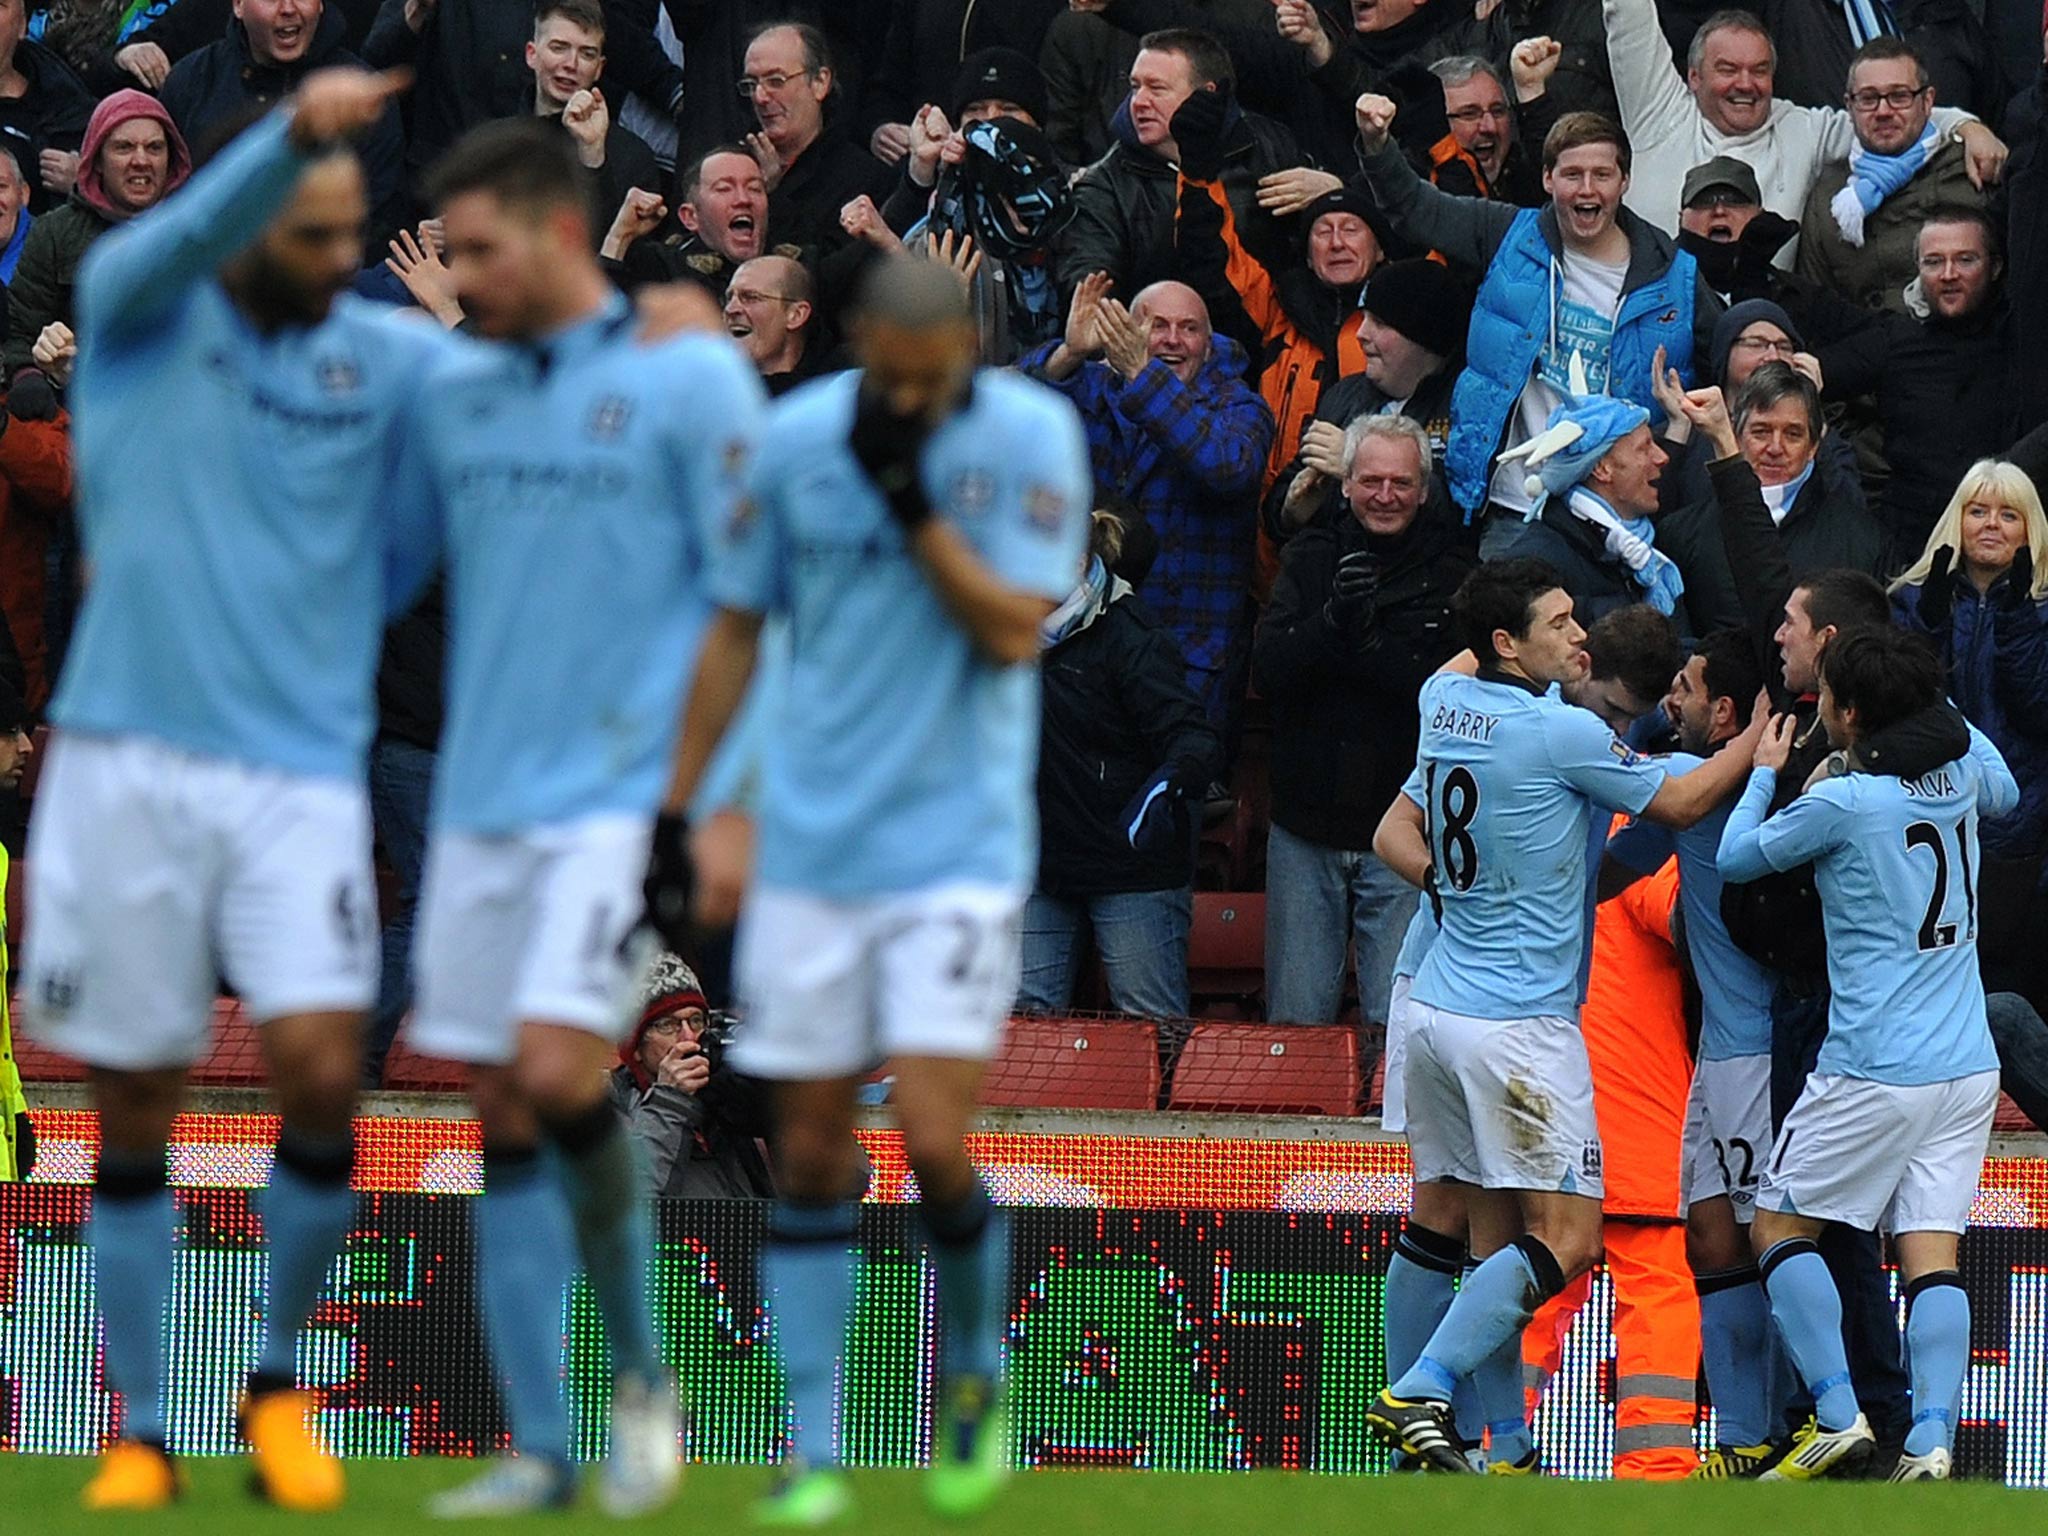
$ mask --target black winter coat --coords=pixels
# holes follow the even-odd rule
[[[444,579],[437,576],[411,611],[386,627],[377,679],[378,733],[428,751],[437,751],[444,721],[444,678],[447,634],[446,593]]]
[[[97,99],[82,80],[55,52],[25,37],[18,46],[13,61],[29,82],[29,89],[22,97],[0,98],[0,135],[16,153],[31,190],[30,209],[38,216],[62,206],[66,197],[45,190],[39,172],[40,151],[48,148],[77,153]]]
[[[1432,521],[1459,522],[1450,503],[1443,467],[1449,432],[1452,397],[1462,365],[1462,356],[1449,360],[1444,369],[1423,382],[1407,402],[1401,414],[1421,425],[1431,440],[1432,460],[1428,498],[1421,516]],[[1346,428],[1358,416],[1379,411],[1388,398],[1365,373],[1341,377],[1319,396],[1314,419]],[[1261,508],[1262,526],[1275,545],[1285,544],[1297,531],[1288,527],[1283,514],[1287,490],[1304,466],[1298,452],[1270,485]],[[1308,525],[1334,526],[1346,513],[1340,502],[1340,487],[1334,480],[1326,488],[1325,496]]]
[[[1056,247],[1057,280],[1064,301],[1082,277],[1098,270],[1110,273],[1126,303],[1152,282],[1181,277],[1173,239],[1178,206],[1178,173],[1170,163],[1138,144],[1125,106],[1114,119],[1115,146],[1074,183],[1075,216]],[[1267,174],[1304,163],[1293,137],[1282,125],[1248,112],[1236,111],[1227,130],[1222,182],[1246,249],[1262,259],[1286,243],[1271,216],[1257,205],[1257,181]],[[786,238],[780,226],[770,223],[775,239]]]
[[[1903,38],[1923,60],[1940,105],[1970,109],[1995,127],[2004,112],[2007,87],[1970,0],[1892,0],[1891,8]],[[1835,0],[1768,0],[1761,10],[1776,42],[1779,62],[1774,82],[1774,95],[1791,103],[1839,110],[1854,47],[1843,7]]]
[[[258,65],[252,56],[247,32],[240,20],[230,18],[224,36],[175,63],[159,95],[189,146],[198,147],[226,124],[287,96],[314,69],[339,66],[361,67],[362,61],[346,47],[348,25],[341,9],[323,9],[308,52],[296,63],[286,66]],[[399,107],[390,103],[373,129],[355,142],[368,184],[371,213],[368,236],[371,251],[380,251],[393,231],[406,221],[408,207],[404,185],[404,133]]]
[[[1193,877],[1193,827],[1170,853],[1146,854],[1130,848],[1123,812],[1155,774],[1164,768],[1193,803],[1222,769],[1221,742],[1187,680],[1184,659],[1173,637],[1133,594],[1109,603],[1093,623],[1046,651],[1042,661],[1042,726],[1037,791],[1041,828],[1040,892],[1067,898],[1188,887]]]
[[[1883,435],[1883,455],[1891,470],[1873,508],[1898,551],[1919,551],[1966,469],[1974,460],[1999,454],[2016,437],[2017,410],[2007,382],[2011,362],[2010,319],[2002,298],[1995,296],[1981,313],[1955,322],[1860,310],[1829,292],[1813,294],[1807,313],[1840,338],[1817,349],[1831,399],[1875,394]],[[1845,323],[1852,314],[1858,318],[1853,330]]]
[[[1552,496],[1539,517],[1514,529],[1512,541],[1501,553],[1505,557],[1542,559],[1556,570],[1573,601],[1575,619],[1587,628],[1606,613],[1645,600],[1645,590],[1627,565],[1607,552],[1602,532],[1570,512],[1563,496]]]
[[[865,192],[879,205],[887,196],[897,174],[828,121],[823,134],[790,165],[769,198],[769,236],[779,245],[800,246],[810,253],[832,250],[850,243],[840,223],[840,212],[844,204]]]
[[[1777,530],[1786,563],[1795,582],[1827,568],[1850,568],[1883,578],[1888,572],[1891,551],[1885,533],[1868,509],[1856,471],[1853,449],[1838,432],[1825,435],[1813,472]],[[1711,447],[1696,439],[1686,446],[1685,457],[1666,468],[1663,478],[1701,487],[1685,504],[1660,516],[1656,529],[1656,546],[1678,563],[1685,583],[1686,633],[1700,638],[1719,629],[1742,626],[1745,618],[1735,577],[1728,563],[1720,526],[1720,511],[1707,473]]]
[[[1272,820],[1287,832],[1321,846],[1351,850],[1369,849],[1375,828],[1415,764],[1419,727],[1417,696],[1424,680],[1460,648],[1451,623],[1451,598],[1474,564],[1449,524],[1424,512],[1399,541],[1371,541],[1355,518],[1345,517],[1334,527],[1309,527],[1290,541],[1253,649],[1253,681],[1272,708]],[[1386,550],[1378,598],[1368,618],[1353,632],[1343,632],[1325,615],[1338,562],[1370,543]]]

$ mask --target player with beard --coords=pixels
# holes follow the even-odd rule
[[[376,992],[378,968],[365,763],[375,720],[374,673],[386,618],[406,607],[421,572],[387,522],[384,474],[438,334],[343,297],[357,269],[368,210],[362,169],[343,141],[373,126],[404,81],[350,70],[312,74],[292,101],[225,151],[178,196],[97,244],[80,272],[75,389],[79,522],[93,576],[51,717],[64,731],[41,785],[30,843],[30,892],[38,914],[25,977],[37,1035],[87,1065],[102,1136],[91,1231],[109,1381],[123,1396],[122,1430],[83,1496],[89,1509],[160,1510],[183,1483],[165,1450],[162,1343],[174,1248],[166,1146],[189,1066],[206,1051],[218,975],[224,973],[256,1022],[281,1118],[270,1184],[256,1199],[270,1251],[260,1347],[239,1414],[262,1496],[291,1510],[331,1510],[345,1495],[341,1467],[312,1434],[313,1397],[296,1389],[295,1344],[352,1216],[353,1117],[363,1015]]]

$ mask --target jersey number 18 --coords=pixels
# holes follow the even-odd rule
[[[1433,761],[1427,768],[1425,791],[1431,824],[1430,841],[1440,883],[1460,892],[1469,890],[1478,877],[1479,853],[1470,829],[1479,811],[1480,793],[1476,779],[1469,769],[1459,764],[1444,775],[1441,800],[1437,791],[1437,766]]]

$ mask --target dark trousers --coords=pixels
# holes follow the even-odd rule
[[[1857,1401],[1880,1441],[1901,1440],[1909,1424],[1908,1379],[1902,1367],[1898,1315],[1882,1265],[1878,1234],[1831,1222],[1816,1241],[1842,1301],[1844,1348]],[[1796,1101],[1815,1064],[1827,1031],[1828,995],[1824,989],[1812,997],[1795,996],[1781,985],[1773,999],[1772,1116],[1775,1131]],[[1802,1386],[1793,1399],[1792,1415],[1801,1422],[1812,1405]]]
[[[422,747],[381,736],[372,747],[369,778],[371,809],[376,838],[397,879],[391,909],[382,914],[380,986],[366,1041],[363,1085],[373,1089],[381,1084],[384,1064],[412,998],[411,954],[413,930],[425,850],[427,817],[435,755]]]

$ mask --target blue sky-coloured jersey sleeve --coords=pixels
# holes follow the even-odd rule
[[[1625,747],[1599,719],[1586,711],[1568,707],[1551,711],[1546,718],[1546,737],[1552,763],[1561,777],[1595,806],[1632,815],[1638,815],[1654,797],[1667,775],[1664,764],[1638,755]]]
[[[1015,587],[1057,603],[1073,590],[1088,537],[1093,483],[1084,431],[1072,407],[1047,392],[1035,392],[1036,441],[1017,444],[1015,500],[997,529],[988,554],[998,576]]]

